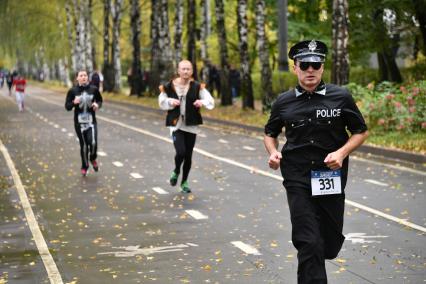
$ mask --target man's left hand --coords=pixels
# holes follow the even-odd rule
[[[346,158],[338,151],[334,151],[336,152],[329,153],[326,157],[324,161],[324,162],[330,169],[335,170],[339,169],[342,167],[344,158]]]

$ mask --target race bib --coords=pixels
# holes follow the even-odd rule
[[[341,185],[341,170],[330,170],[328,171],[311,171],[311,182],[312,196],[318,196],[336,194],[342,194]]]
[[[92,116],[91,114],[87,112],[83,112],[83,113],[78,114],[78,122],[80,123],[84,123],[84,124],[88,123],[92,123]]]

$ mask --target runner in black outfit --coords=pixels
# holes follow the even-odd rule
[[[294,68],[299,84],[294,88],[280,95],[273,105],[270,117],[265,127],[264,145],[270,155],[268,165],[275,170],[279,168],[284,179],[283,184],[286,190],[292,226],[292,242],[298,252],[298,261],[297,284],[327,284],[325,260],[335,258],[341,249],[344,239],[342,232],[344,215],[345,189],[348,172],[349,154],[362,144],[368,136],[367,127],[364,120],[349,91],[333,84],[325,84],[322,79],[327,48],[322,41],[308,40],[296,44],[290,49],[289,57],[294,60]],[[286,142],[281,152],[278,151],[278,136],[282,131],[284,126]]]
[[[72,88],[68,91],[65,104],[65,108],[70,112],[74,107],[74,122],[75,130],[79,140],[80,146],[80,151],[82,163],[81,170],[81,175],[86,176],[89,165],[89,159],[92,164],[93,168],[97,173],[98,169],[98,164],[96,160],[97,156],[97,125],[95,112],[102,106],[102,97],[98,89],[94,86],[89,85],[87,72],[83,70],[78,72],[76,80],[77,80],[77,85]]]

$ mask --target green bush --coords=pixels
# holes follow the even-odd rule
[[[369,128],[379,132],[396,131],[406,133],[426,132],[426,119],[425,115],[426,109],[426,81],[422,80],[410,84],[402,85],[393,84],[389,82],[384,82],[377,85],[371,83],[364,87],[354,83],[347,84],[347,87],[352,93],[367,121]]]

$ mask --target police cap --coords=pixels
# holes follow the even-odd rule
[[[292,46],[288,54],[290,59],[295,60],[302,62],[324,62],[328,50],[326,44],[320,41],[312,40],[305,40],[307,41],[302,41]]]

